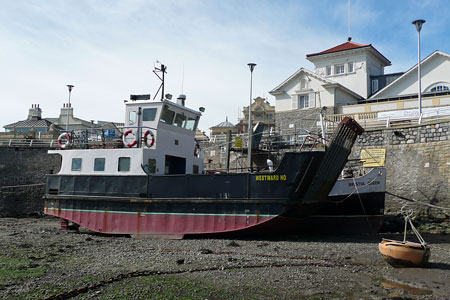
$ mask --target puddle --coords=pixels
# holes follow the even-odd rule
[[[392,288],[401,289],[407,292],[412,295],[429,295],[433,293],[432,290],[420,288],[413,287],[408,285],[402,284],[397,283],[388,281],[381,281],[382,286],[386,288]]]

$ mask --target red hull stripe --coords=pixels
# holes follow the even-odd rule
[[[277,217],[277,215],[263,215],[253,214],[249,215],[241,214],[217,214],[171,213],[167,212],[163,213],[134,212],[85,210],[81,210],[46,208],[44,213],[66,219],[89,229],[97,232],[121,234],[142,234],[165,235],[177,235],[227,232],[245,229],[255,226]]]

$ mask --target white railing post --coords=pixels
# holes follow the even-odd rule
[[[390,117],[387,117],[386,126],[387,128],[390,127]]]

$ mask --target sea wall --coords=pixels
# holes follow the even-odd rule
[[[43,201],[42,197],[44,193],[45,183],[45,175],[55,173],[59,171],[60,159],[59,155],[51,155],[47,154],[48,148],[18,147],[0,147],[0,216],[24,216],[42,213],[43,209]]]
[[[387,169],[387,175],[386,214],[397,214],[404,203],[408,203],[422,216],[437,218],[449,218],[450,211],[432,208],[413,201],[419,201],[433,205],[450,208],[450,121],[432,124],[414,125],[374,130],[367,130],[356,142],[353,149],[351,158],[359,158],[361,149],[381,148],[386,150],[386,158],[385,165]]]

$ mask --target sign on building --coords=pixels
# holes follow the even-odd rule
[[[376,148],[374,149],[362,149],[361,152],[360,158],[363,162],[363,166],[366,167],[380,167],[385,165],[386,148]]]
[[[243,140],[242,142],[242,137],[238,136],[236,136],[235,139],[235,147],[238,148],[242,148]]]

